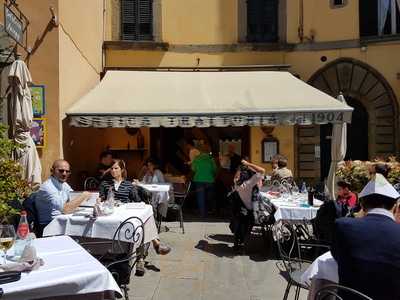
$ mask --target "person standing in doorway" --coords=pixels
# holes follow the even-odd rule
[[[230,159],[230,170],[232,173],[236,173],[237,170],[241,163],[242,158],[241,157],[241,156],[236,153],[235,148],[235,144],[232,143],[228,145],[228,155]]]
[[[187,141],[186,142],[186,147],[188,152],[189,160],[187,163],[187,164],[191,165],[193,161],[200,153],[200,152],[194,145],[193,140],[189,140]]]
[[[194,173],[193,181],[195,185],[196,197],[199,211],[202,217],[206,217],[207,211],[207,200],[210,204],[214,199],[214,185],[216,174],[217,167],[213,158],[207,150],[206,144],[201,146],[200,153],[193,161],[191,165]]]

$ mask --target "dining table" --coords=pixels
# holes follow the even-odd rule
[[[171,183],[162,183],[152,184],[138,183],[138,185],[147,191],[151,193],[151,203],[155,211],[161,216],[165,218],[167,214],[168,208],[168,203],[169,203],[171,199],[171,195],[172,187]]]
[[[44,229],[43,236],[47,236],[66,235],[78,237],[112,240],[117,229],[122,222],[131,217],[137,217],[144,223],[144,243],[150,242],[154,239],[158,238],[157,229],[153,215],[153,209],[151,205],[148,205],[143,202],[138,202],[136,203],[127,203],[114,207],[114,210],[112,214],[99,216],[95,218],[92,217],[93,212],[93,208],[89,207],[83,207],[71,214],[61,214],[55,217]],[[138,227],[140,222],[138,220],[137,222]],[[125,242],[129,242],[127,239]]]
[[[276,222],[281,221],[307,221],[311,220],[316,217],[319,208],[323,202],[319,200],[314,198],[312,206],[308,204],[308,195],[300,193],[291,195],[278,195],[272,194],[265,192],[261,192],[264,197],[268,198],[275,207],[276,211],[274,215]]]
[[[314,299],[318,290],[319,290],[325,286],[332,284],[338,284],[339,280],[338,271],[338,266],[336,261],[333,257],[331,252],[328,251],[315,259],[309,267],[304,272],[301,277],[301,283],[305,285],[310,287],[309,292],[308,299]]]
[[[10,300],[50,299],[59,300],[68,300],[115,299],[116,296],[121,297],[122,293],[118,285],[109,271],[97,260],[92,256],[69,236],[55,236],[51,237],[32,239],[32,245],[36,250],[37,256],[43,260],[43,265],[37,269],[29,272],[22,272],[21,277],[18,281],[16,281],[0,285],[3,292],[1,299]],[[14,248],[10,248],[9,253],[12,254]]]

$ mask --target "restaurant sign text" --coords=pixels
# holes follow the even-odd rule
[[[8,34],[18,43],[22,43],[23,35],[24,28],[22,20],[18,18],[15,14],[9,7],[5,6],[4,5],[5,23],[5,29]]]

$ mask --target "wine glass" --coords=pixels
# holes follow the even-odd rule
[[[13,226],[11,225],[0,225],[0,247],[3,252],[4,252],[3,263],[6,264],[7,251],[11,248],[14,243],[16,238],[16,234]]]

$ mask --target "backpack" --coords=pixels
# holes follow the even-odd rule
[[[335,222],[337,218],[345,217],[349,212],[349,208],[344,204],[339,203],[335,201],[325,201],[321,206],[317,212],[316,217],[312,220],[311,220],[313,228],[314,233],[317,239],[324,242],[328,244],[332,244]]]
[[[274,215],[276,211],[275,207],[268,198],[263,196],[260,193],[257,198],[257,201],[253,201],[253,211],[255,222],[255,224],[260,225],[272,225],[275,223],[275,219]]]

